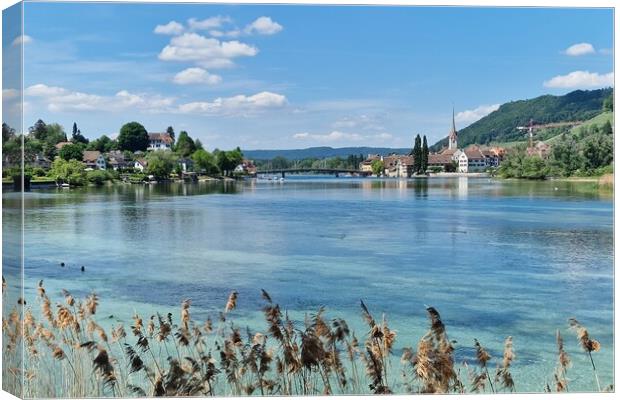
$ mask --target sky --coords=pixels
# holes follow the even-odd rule
[[[501,103],[549,94],[561,95],[577,89],[590,89],[613,86],[613,11],[609,9],[416,7],[264,5],[64,3],[29,3],[24,5],[24,31],[3,24],[3,49],[5,60],[23,47],[24,57],[24,117],[27,128],[38,119],[62,124],[68,132],[75,121],[83,134],[92,140],[104,134],[114,137],[125,122],[138,121],[150,132],[163,132],[169,125],[200,140],[206,148],[285,149],[318,146],[351,146],[411,147],[416,134],[426,135],[430,144],[448,135],[454,106],[458,130],[498,108]],[[18,91],[4,78],[3,109],[8,110]]]

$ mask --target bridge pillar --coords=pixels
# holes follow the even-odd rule
[[[281,171],[281,176],[284,180],[285,176],[285,172],[283,171]]]
[[[339,177],[339,173],[337,171],[335,174],[336,179],[337,178]]]

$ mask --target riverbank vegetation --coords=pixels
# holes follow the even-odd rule
[[[596,118],[596,122],[585,124],[555,137],[549,141],[550,147],[548,154],[541,155],[528,151],[526,144],[516,145],[510,150],[498,169],[497,173],[500,177],[511,178],[543,179],[549,177],[596,177],[613,173],[613,131],[611,122],[614,114],[607,111],[601,118]]]
[[[41,280],[38,285],[36,301],[21,299],[3,317],[3,384],[5,389],[19,396],[32,398],[83,397],[297,395],[338,394],[439,393],[494,393],[519,391],[519,382],[513,378],[512,367],[519,354],[510,335],[504,339],[502,356],[494,359],[480,341],[471,339],[476,358],[470,364],[456,357],[457,344],[449,338],[448,330],[435,307],[428,307],[429,329],[415,345],[396,350],[397,333],[391,329],[385,316],[378,320],[363,301],[360,305],[361,314],[368,331],[358,337],[345,320],[338,318],[329,319],[323,307],[300,322],[293,321],[265,290],[261,290],[265,330],[244,329],[233,321],[239,294],[233,290],[217,318],[198,321],[192,318],[191,300],[183,300],[177,317],[172,314],[134,315],[131,326],[121,324],[108,328],[103,327],[107,321],[97,313],[100,299],[94,292],[81,300],[63,290],[64,299],[54,305]],[[602,347],[576,319],[569,319],[568,326],[576,335],[584,355],[568,355],[561,332],[557,330],[557,368],[553,371],[541,371],[541,391],[568,392],[571,378],[571,356],[574,362],[581,358],[592,367],[592,391],[614,390],[600,381],[596,371],[596,353]],[[5,308],[7,282],[3,279],[3,293]],[[395,355],[400,355],[400,363],[392,361]]]

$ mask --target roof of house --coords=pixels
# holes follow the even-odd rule
[[[167,133],[149,133],[149,141],[161,141],[166,144],[172,144],[173,140],[171,136]]]
[[[148,163],[146,159],[141,159],[143,158],[135,160],[135,163],[138,163],[144,167],[146,167]]]
[[[96,161],[99,157],[101,154],[101,152],[99,151],[84,151],[83,154],[83,161],[86,162],[96,162]]]
[[[55,145],[56,149],[60,150],[60,149],[66,145],[71,144],[73,143],[67,141],[65,142],[60,142]]]
[[[428,157],[428,164],[450,164],[452,161],[452,156],[451,154],[439,153],[430,153]]]

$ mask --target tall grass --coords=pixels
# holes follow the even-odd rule
[[[216,322],[208,319],[202,323],[192,319],[191,302],[185,299],[181,304],[177,323],[174,314],[144,316],[134,315],[131,326],[117,325],[106,331],[97,320],[98,296],[94,293],[83,299],[76,299],[67,291],[63,291],[64,299],[54,304],[40,281],[36,301],[27,303],[21,299],[3,319],[4,388],[30,398],[138,397],[143,396],[220,396],[349,394],[505,392],[516,391],[510,368],[516,356],[511,336],[505,339],[503,355],[492,374],[491,356],[479,341],[474,338],[477,366],[455,362],[455,349],[438,311],[428,306],[429,328],[416,345],[403,350],[400,365],[392,360],[396,336],[384,315],[378,320],[363,301],[360,305],[361,315],[369,329],[359,340],[342,318],[328,319],[323,308],[307,316],[302,324],[295,324],[266,291],[261,290],[266,327],[262,332],[236,326],[230,315],[237,305],[238,292],[231,293]],[[558,366],[552,375],[558,392],[568,391],[567,372],[571,363],[558,330]],[[597,385],[593,390],[601,390],[592,354],[601,347],[576,320],[570,319],[570,325],[591,362]],[[552,391],[548,383],[543,390]]]

